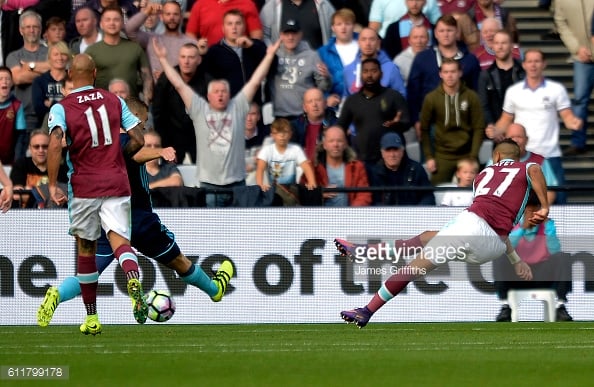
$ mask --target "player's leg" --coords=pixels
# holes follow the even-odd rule
[[[197,265],[192,263],[182,252],[173,260],[167,266],[175,270],[183,281],[199,288],[209,295],[212,301],[219,302],[226,292],[228,284],[233,276],[234,271],[232,263],[226,260],[222,263],[212,279]]]
[[[98,273],[95,260],[96,242],[78,237],[77,236],[78,258],[78,272],[77,277],[80,284],[81,292],[87,315],[85,322],[80,327],[81,333],[95,335],[101,333],[102,328],[98,318],[96,298],[98,283]]]
[[[430,259],[426,259],[423,253],[421,253],[407,265],[398,269],[397,273],[388,278],[365,307],[355,309],[341,312],[341,317],[349,323],[354,323],[360,328],[365,327],[373,314],[389,301],[401,292],[412,280],[421,275],[425,275],[437,267]]]
[[[369,249],[374,248],[381,255],[383,250],[393,255],[393,253],[388,243],[384,242],[364,244],[355,243],[336,238],[334,242],[341,255],[346,256],[352,260],[356,260],[357,256],[366,256]],[[424,247],[437,233],[437,231],[427,230],[409,239],[396,239],[394,242],[394,248],[400,251],[400,256],[414,256],[418,253],[418,249]]]
[[[78,254],[77,259],[77,278],[80,284],[82,297],[87,313],[86,319],[80,327],[80,331],[84,334],[90,334],[95,335],[101,333],[102,328],[98,318],[97,311],[96,296],[98,284],[98,273],[95,259],[96,247],[96,242],[100,236],[101,223],[99,217],[99,209],[101,206],[101,199],[69,197],[69,216],[71,221],[69,233],[76,237]]]
[[[57,287],[53,286],[49,287],[37,313],[38,324],[42,327],[49,325],[59,304],[66,302],[76,297],[81,294],[81,288],[77,276],[71,276],[65,278]],[[96,264],[99,275],[104,271],[115,258],[105,234],[102,231],[101,238],[97,241]]]
[[[142,324],[146,322],[148,310],[139,276],[138,259],[130,244],[131,231],[131,222],[130,197],[119,197],[115,198],[106,198],[101,206],[100,213],[102,227],[105,231],[113,252],[120,265],[124,271],[127,279],[127,285],[128,293],[132,301],[134,317],[138,323]]]
[[[184,282],[197,287],[209,295],[213,301],[217,302],[221,300],[233,275],[233,267],[230,261],[223,262],[212,280],[198,265],[193,264],[180,250],[175,240],[174,234],[167,229],[161,222],[157,214],[150,212],[133,210],[132,245],[145,255],[174,270]]]

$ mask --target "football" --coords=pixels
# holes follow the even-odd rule
[[[170,293],[164,290],[153,290],[148,293],[146,300],[148,307],[148,317],[152,320],[156,322],[164,322],[169,320],[173,315],[175,311],[175,302],[172,297]]]

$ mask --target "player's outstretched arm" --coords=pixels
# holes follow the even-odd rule
[[[280,38],[278,41],[268,47],[267,50],[266,55],[260,63],[252,75],[252,76],[242,89],[242,91],[246,97],[249,102],[251,102],[254,96],[259,89],[263,80],[266,76],[275,57],[277,51],[280,46]]]
[[[165,47],[161,43],[158,38],[154,37],[152,41],[155,54],[159,60],[166,76],[169,81],[174,87],[179,94],[183,101],[186,109],[190,109],[194,92],[183,80],[178,72],[168,62],[166,57],[167,51]]]
[[[133,160],[139,164],[143,164],[147,162],[155,159],[162,158],[168,162],[176,162],[176,153],[174,147],[160,148],[150,148],[144,147],[133,156]]]
[[[131,140],[125,145],[124,151],[129,157],[133,157],[136,153],[142,149],[144,145],[143,125],[144,124],[140,123],[134,127],[127,132]]]

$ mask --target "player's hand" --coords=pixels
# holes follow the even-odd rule
[[[176,160],[176,152],[174,148],[172,147],[168,147],[166,148],[162,148],[160,152],[160,155],[165,161],[170,162],[175,162]]]
[[[533,277],[531,269],[528,264],[523,261],[521,261],[515,264],[514,265],[514,269],[517,276],[524,280],[528,281],[532,280]]]
[[[535,225],[541,224],[543,222],[547,219],[549,213],[549,209],[547,208],[541,208],[537,211],[533,211],[532,216],[527,220],[531,223]]]
[[[159,59],[164,58],[166,58],[167,52],[166,48],[165,47],[160,41],[157,37],[153,37],[152,42],[155,54]]]
[[[385,127],[390,127],[398,123],[400,120],[402,113],[401,111],[398,111],[396,115],[393,120],[385,121],[382,125]]]
[[[59,206],[61,206],[67,202],[67,198],[65,194],[60,188],[55,185],[49,185],[49,191],[51,200]]]

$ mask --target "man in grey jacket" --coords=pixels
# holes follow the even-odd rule
[[[315,86],[323,91],[328,91],[331,86],[331,77],[326,67],[322,62],[317,52],[311,49],[308,43],[302,40],[302,32],[299,21],[290,19],[283,26],[280,39],[282,44],[277,53],[277,68],[271,72],[274,74],[273,93],[274,116],[286,118],[290,121],[303,113],[302,104],[305,91]]]

